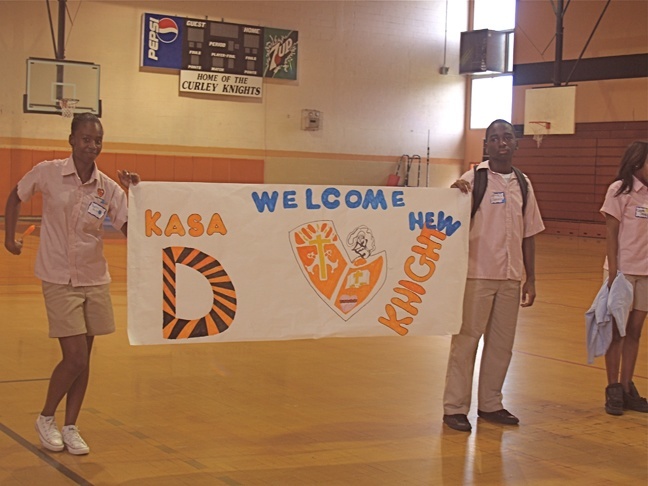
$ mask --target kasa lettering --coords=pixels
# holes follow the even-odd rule
[[[167,218],[162,218],[162,213],[148,209],[145,212],[145,237],[160,236],[164,235],[168,237],[175,235],[182,236],[188,235],[192,237],[199,237],[206,233],[209,237],[215,234],[223,235],[227,234],[227,229],[221,217],[218,213],[214,213],[208,220],[203,218],[200,214],[194,213],[189,215],[185,218],[181,218],[178,214],[173,213]]]

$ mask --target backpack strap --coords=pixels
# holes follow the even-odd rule
[[[474,176],[472,192],[472,200],[471,219],[473,218],[482,201],[486,191],[488,176],[488,169],[477,170],[477,165],[474,168]],[[522,214],[525,213],[528,197],[528,182],[522,171],[515,167],[511,167],[516,176],[521,192],[523,201],[522,210]]]
[[[522,213],[524,216],[528,198],[528,182],[522,171],[515,167],[512,167],[518,181],[520,188],[523,200]]]
[[[471,219],[473,218],[483,199],[486,190],[488,179],[488,169],[477,170],[477,164],[474,169],[474,178],[472,186],[472,200]]]

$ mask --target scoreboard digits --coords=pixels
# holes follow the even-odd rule
[[[186,34],[183,38],[181,69],[230,74],[238,74],[250,76],[262,76],[263,64],[263,28],[259,27],[228,23],[185,19],[185,28]]]

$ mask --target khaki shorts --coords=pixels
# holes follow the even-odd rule
[[[632,284],[633,290],[633,305],[632,309],[641,311],[648,312],[648,276],[628,275],[624,273],[624,277]],[[609,274],[605,268],[604,271],[604,281],[608,278]]]
[[[633,309],[641,311],[648,312],[648,276],[625,275],[626,279],[632,284],[634,293],[633,302]]]
[[[49,336],[53,338],[67,337],[84,334],[91,336],[113,333],[115,328],[112,304],[109,289],[109,284],[94,286],[74,287],[70,284],[65,285],[49,283],[43,281],[42,286],[49,323]]]

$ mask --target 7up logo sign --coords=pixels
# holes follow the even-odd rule
[[[298,32],[268,28],[264,28],[264,77],[280,78],[287,79],[296,79],[297,70]]]

